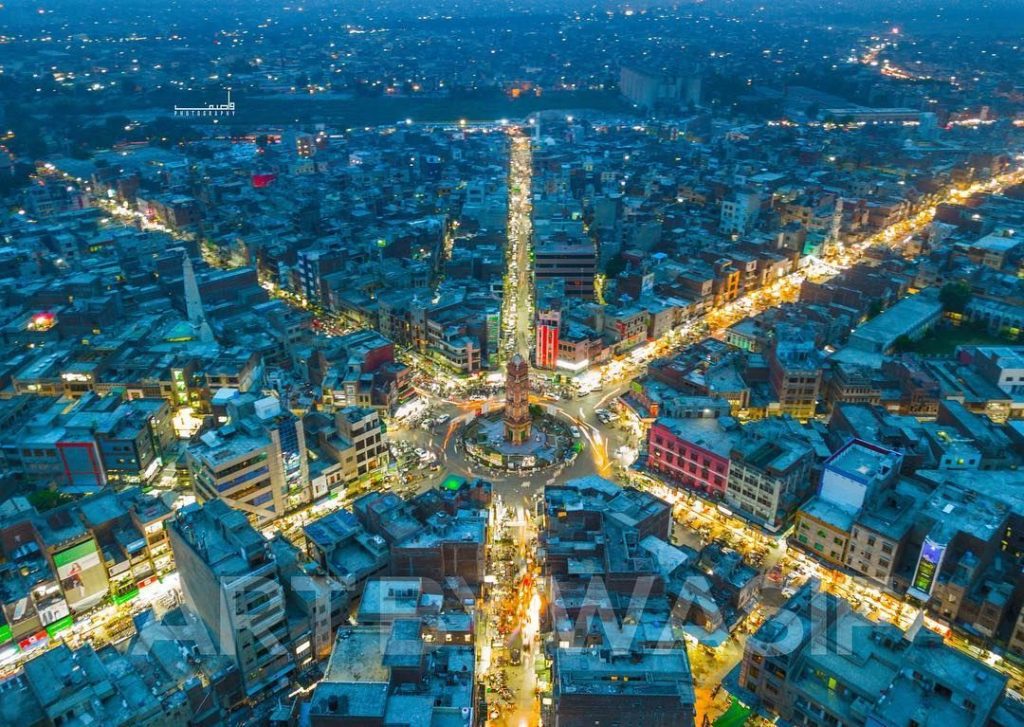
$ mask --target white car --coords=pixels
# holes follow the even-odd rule
[[[574,425],[569,428],[571,433],[574,438],[581,438],[581,430],[576,426]]]
[[[443,414],[438,416],[436,420],[436,424],[441,425],[446,424],[452,417],[448,414]]]
[[[422,460],[428,457],[429,453],[422,448],[418,447],[413,452]]]

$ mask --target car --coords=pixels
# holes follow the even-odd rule
[[[436,418],[436,425],[443,425],[449,422],[452,417],[448,414],[442,414]]]
[[[582,435],[580,429],[574,425],[569,428],[571,433],[574,438],[580,438]]]
[[[424,449],[420,447],[414,448],[414,452],[421,460],[426,458],[428,456],[428,452]]]

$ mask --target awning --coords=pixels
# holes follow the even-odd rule
[[[731,703],[727,711],[713,722],[714,727],[742,727],[746,722],[751,712],[750,708],[743,705],[733,697]]]

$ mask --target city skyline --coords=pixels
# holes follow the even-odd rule
[[[244,2],[0,3],[0,707],[0,724],[322,727],[403,725],[428,727],[653,726],[1016,727],[1024,721],[1024,14],[1015,0],[580,2]]]

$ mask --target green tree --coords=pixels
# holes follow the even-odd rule
[[[29,494],[27,498],[30,504],[34,506],[37,511],[42,512],[49,510],[73,500],[71,496],[56,490],[47,489],[43,490],[36,490]]]
[[[964,279],[947,283],[941,288],[939,295],[939,299],[943,306],[943,311],[954,313],[963,313],[972,296],[972,291],[970,286]]]

